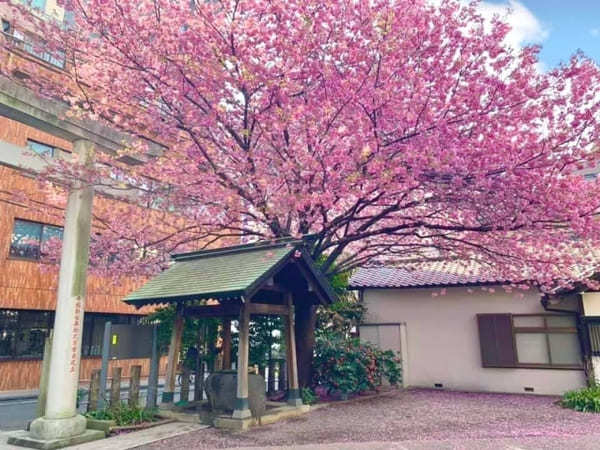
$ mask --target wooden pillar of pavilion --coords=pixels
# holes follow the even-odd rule
[[[174,402],[175,383],[177,372],[177,367],[179,360],[179,355],[181,348],[181,343],[184,324],[183,307],[183,303],[177,303],[175,320],[173,326],[169,348],[166,374],[165,387],[162,396],[162,403],[168,404]]]
[[[287,292],[285,297],[289,312],[285,318],[285,334],[287,354],[288,384],[288,404],[294,406],[298,406],[302,405],[302,400],[300,394],[298,382],[298,375],[296,351],[295,334],[294,311],[293,297],[291,293]]]
[[[249,336],[250,300],[246,298],[241,307],[239,322],[239,339],[238,352],[237,375],[237,392],[235,406],[232,417],[235,419],[246,419],[251,417],[251,412],[249,408],[248,395],[248,390]]]
[[[222,323],[223,331],[222,354],[223,370],[231,370],[231,348],[232,344],[231,335],[231,319],[227,318],[224,318]]]

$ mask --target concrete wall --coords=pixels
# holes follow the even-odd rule
[[[480,313],[544,313],[538,292],[525,292],[523,299],[517,294],[508,294],[499,286],[494,293],[483,292],[480,288],[473,288],[473,294],[462,288],[448,288],[445,296],[431,296],[441,289],[367,289],[364,293],[364,302],[367,308],[366,323],[406,323],[406,342],[402,343],[406,356],[405,385],[415,387],[432,387],[439,382],[444,388],[458,390],[524,393],[526,387],[533,387],[534,393],[558,395],[567,390],[585,386],[586,382],[583,370],[562,369],[482,368],[477,319],[476,315]]]

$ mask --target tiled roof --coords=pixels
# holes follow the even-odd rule
[[[293,258],[301,258],[317,284],[322,290],[329,303],[335,300],[335,295],[327,281],[304,250],[302,242],[283,241],[275,244],[261,242],[219,249],[173,255],[174,264],[150,280],[138,289],[127,296],[123,301],[138,306],[146,304],[163,303],[194,299],[224,299],[250,295],[270,277],[274,276],[286,264]]]
[[[469,285],[485,283],[486,284],[502,283],[506,281],[493,274],[490,270],[478,265],[470,264],[460,264],[454,261],[437,261],[421,264],[408,264],[400,268],[383,267],[371,268],[359,268],[352,276],[349,281],[349,288],[382,288],[435,287]]]

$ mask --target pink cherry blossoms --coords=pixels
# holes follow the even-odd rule
[[[324,271],[332,273],[375,262],[432,257],[479,261],[505,279],[537,281],[543,285],[586,279],[593,270],[594,250],[600,247],[600,222],[594,218],[600,204],[600,184],[583,180],[579,170],[596,165],[600,114],[600,70],[584,55],[574,55],[568,64],[543,73],[537,69],[537,48],[511,49],[502,44],[509,27],[498,18],[487,25],[475,6],[452,0],[434,6],[428,1],[366,0],[311,1],[224,0],[219,2],[123,1],[90,0],[65,4],[73,12],[74,24],[66,28],[43,24],[49,46],[67,50],[69,82],[51,82],[34,89],[70,103],[72,115],[101,121],[122,131],[158,141],[167,148],[162,155],[140,166],[123,166],[121,157],[145,154],[144,140],[126,147],[120,155],[99,154],[94,173],[64,162],[53,171],[105,187],[124,185],[138,191],[136,204],[95,210],[104,227],[93,243],[98,255],[112,255],[104,266],[115,272],[153,267],[168,252],[246,239],[312,235],[314,258],[322,258]],[[153,208],[140,219],[140,205]]]

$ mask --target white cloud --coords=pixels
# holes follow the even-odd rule
[[[528,44],[538,44],[546,40],[549,35],[549,30],[527,7],[517,0],[508,0],[503,3],[496,3],[482,2],[479,6],[481,14],[485,17],[490,19],[497,14],[502,18],[510,25],[512,29],[506,38],[506,44],[516,49]]]
[[[600,37],[600,27],[598,28],[593,28],[589,30],[589,33],[594,37]]]

